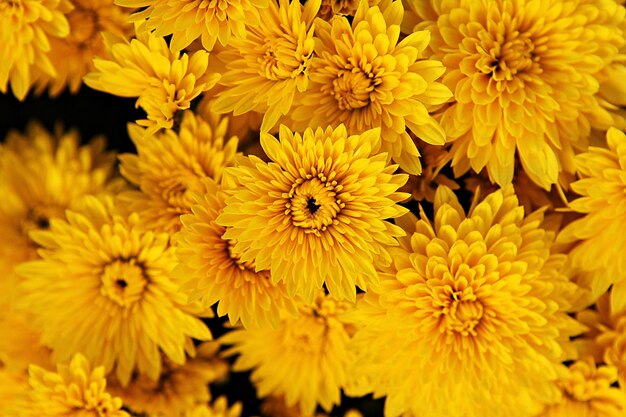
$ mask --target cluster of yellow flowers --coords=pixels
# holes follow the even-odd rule
[[[77,93],[81,85],[136,101],[146,118],[128,122],[128,135],[137,152],[116,154],[101,137],[82,142],[77,131],[49,130],[33,120],[23,132],[11,131],[0,147],[0,417],[311,417],[315,416],[458,417],[625,417],[626,409],[626,8],[618,0],[13,0],[0,0],[0,92],[23,100],[27,95]],[[235,381],[238,372],[247,372],[257,397],[248,399]],[[360,398],[370,395],[385,405],[375,412]]]

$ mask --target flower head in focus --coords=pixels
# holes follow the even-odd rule
[[[405,0],[412,12],[406,14],[404,28],[407,33],[424,30],[430,31],[433,38],[427,55],[442,62],[448,70],[442,82],[454,92],[455,103],[446,109],[441,117],[441,123],[453,144],[451,150],[453,157],[452,165],[458,176],[472,168],[477,173],[485,167],[492,181],[504,186],[512,181],[516,154],[531,179],[546,190],[558,180],[561,172],[573,173],[575,169],[573,160],[574,154],[586,148],[591,127],[606,129],[613,124],[615,116],[598,95],[600,74],[603,68],[612,63],[624,69],[623,58],[619,51],[626,41],[622,23],[626,15],[626,10],[614,0],[452,0]]]
[[[187,47],[195,40],[200,38],[203,48],[208,51],[212,50],[217,40],[224,46],[230,44],[231,40],[245,38],[250,27],[254,27],[260,23],[259,12],[268,7],[270,0],[218,0],[214,1],[196,0],[116,0],[116,4],[128,7],[147,7],[133,15],[132,19],[142,23],[137,27],[138,32],[152,31],[158,37],[172,35],[171,46],[173,50],[179,51]]]
[[[169,235],[145,230],[140,227],[140,219],[137,214],[126,216],[119,215],[113,205],[113,197],[99,199],[87,196],[82,211],[67,211],[67,221],[53,218],[48,231],[31,232],[31,236],[43,249],[39,251],[43,259],[20,264],[16,271],[23,276],[24,306],[33,316],[34,323],[42,330],[42,342],[52,348],[54,361],[63,361],[80,351],[92,362],[102,364],[107,373],[113,371],[122,385],[126,387],[134,370],[154,380],[160,377],[162,366],[161,352],[175,364],[184,364],[186,352],[194,352],[192,339],[209,340],[212,334],[201,321],[191,314],[192,310],[171,275],[175,262],[173,249],[169,244]]]
[[[234,371],[252,370],[251,380],[255,384],[259,398],[270,396],[283,396],[287,407],[298,405],[302,416],[312,416],[318,404],[325,410],[329,411],[340,402],[341,391],[352,388],[351,372],[351,357],[346,347],[354,331],[354,326],[343,316],[352,308],[352,304],[334,300],[330,296],[321,294],[310,307],[301,303],[299,317],[283,319],[278,328],[239,329],[229,332],[221,338],[221,344],[232,345],[225,354],[239,354],[233,366]]]
[[[446,141],[445,133],[436,120],[429,114],[429,110],[446,102],[452,95],[448,88],[436,81],[444,72],[445,68],[440,61],[421,59],[430,39],[428,31],[419,31],[399,40],[403,9],[401,1],[390,2],[383,11],[377,6],[369,7],[367,1],[362,0],[351,24],[347,17],[337,16],[329,22],[318,19],[316,23],[316,57],[312,58],[309,74],[309,89],[297,97],[289,116],[293,121],[293,128],[301,131],[308,126],[312,127],[344,124],[350,134],[358,134],[373,128],[380,127],[382,140],[380,150],[387,153],[403,169],[412,174],[419,174],[421,170],[418,150],[407,129],[427,143],[441,145]]]
[[[373,129],[358,135],[349,135],[342,125],[335,129],[308,129],[301,135],[281,126],[279,140],[268,134],[262,134],[261,141],[264,151],[272,162],[266,163],[254,156],[239,159],[239,165],[226,171],[237,181],[238,187],[226,201],[226,206],[216,223],[227,228],[222,238],[234,241],[233,249],[243,264],[254,262],[256,271],[269,270],[272,283],[284,282],[290,296],[299,295],[310,303],[324,283],[332,295],[338,298],[355,299],[356,285],[364,289],[377,279],[374,263],[387,264],[391,262],[385,246],[395,244],[393,237],[402,234],[401,229],[385,220],[399,216],[408,211],[395,203],[409,196],[396,191],[406,182],[407,175],[394,173],[398,166],[387,166],[387,155],[374,153],[380,142],[380,129]]]
[[[110,59],[102,58],[94,59],[95,70],[84,77],[85,83],[93,89],[124,97],[138,97],[136,106],[146,110],[148,120],[138,120],[138,124],[149,127],[152,132],[162,128],[172,128],[176,111],[190,108],[191,101],[214,86],[219,78],[219,74],[208,71],[209,53],[203,50],[199,50],[190,54],[171,51],[166,40],[151,33],[137,34],[137,38],[128,42],[109,33],[104,33],[106,50],[110,53]]]
[[[168,129],[152,134],[137,125],[129,125],[129,134],[137,149],[137,154],[128,153],[118,156],[121,162],[120,171],[130,182],[138,186],[139,190],[122,192],[119,196],[120,203],[131,212],[138,213],[144,226],[150,230],[172,233],[180,229],[179,215],[191,212],[192,194],[197,192],[204,193],[203,179],[209,177],[220,183],[224,167],[234,165],[238,141],[236,137],[227,137],[228,118],[222,119],[213,124],[189,111],[184,111],[178,132]]]
[[[351,348],[356,354],[355,374],[370,379],[376,395],[386,395],[386,416],[395,417],[411,411],[414,415],[489,416],[531,417],[541,410],[542,405],[556,402],[560,395],[556,382],[562,361],[576,355],[568,337],[582,332],[583,327],[566,314],[577,288],[560,272],[566,260],[565,255],[550,253],[555,233],[542,229],[543,211],[538,211],[525,216],[510,186],[491,194],[473,206],[467,215],[450,189],[441,186],[436,193],[434,222],[430,222],[422,212],[419,221],[411,214],[397,220],[408,234],[400,239],[400,247],[390,249],[394,265],[381,274],[379,286],[373,286],[357,303],[357,318],[363,325],[354,336]]]
[[[56,76],[56,72],[48,56],[50,49],[50,39],[55,38],[63,38],[69,35],[70,27],[65,14],[73,8],[69,0],[1,0],[0,5],[0,68],[0,93],[7,93],[9,83],[14,95],[20,100],[24,99],[33,82],[33,76],[32,71],[36,68],[40,71],[52,77]]]

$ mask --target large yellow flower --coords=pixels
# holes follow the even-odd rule
[[[233,366],[233,370],[238,371],[252,370],[251,378],[257,389],[257,396],[261,398],[271,395],[284,396],[287,407],[298,405],[302,417],[312,416],[318,403],[324,410],[329,411],[340,402],[341,390],[352,389],[354,382],[350,371],[353,364],[347,345],[354,331],[354,326],[343,316],[354,306],[350,303],[336,301],[329,296],[320,294],[311,306],[301,304],[299,317],[282,319],[279,328],[242,329],[231,331],[221,338],[222,344],[233,345],[225,354],[239,354]]]
[[[65,15],[72,7],[71,3],[67,0],[0,0],[0,65],[0,92],[6,93],[9,82],[14,95],[20,100],[24,99],[32,83],[31,71],[36,68],[52,77],[56,76],[55,69],[48,57],[50,49],[50,38],[57,37],[66,37],[69,33],[70,28]]]
[[[70,26],[69,35],[64,38],[50,38],[50,50],[48,56],[56,74],[52,75],[39,71],[37,75],[37,83],[39,92],[49,87],[49,95],[55,96],[61,93],[66,87],[73,93],[77,93],[81,85],[83,76],[94,69],[92,60],[96,56],[105,56],[105,47],[101,32],[110,32],[122,38],[128,38],[132,30],[132,26],[127,22],[128,14],[121,8],[113,4],[113,0],[71,0],[74,7],[66,16]]]
[[[570,261],[574,267],[590,274],[592,294],[597,297],[604,293],[613,284],[611,301],[613,310],[618,311],[626,307],[626,231],[626,134],[613,128],[607,132],[608,149],[591,146],[588,151],[577,156],[575,160],[580,179],[571,185],[572,190],[581,196],[569,204],[574,211],[585,214],[582,218],[574,221],[562,230],[559,236],[559,241],[565,243],[577,243],[570,253]]]
[[[130,211],[138,213],[144,226],[148,229],[161,232],[172,233],[180,229],[179,215],[191,212],[192,194],[205,191],[201,180],[208,177],[221,182],[223,167],[234,165],[238,141],[236,137],[226,137],[229,119],[223,119],[216,123],[209,123],[190,111],[184,111],[178,132],[168,129],[151,135],[144,129],[137,125],[129,125],[129,134],[137,149],[137,154],[123,154],[119,156],[121,162],[120,171],[130,182],[138,186],[141,190],[124,192],[119,195],[121,205]]]
[[[151,417],[163,417],[178,416],[197,405],[205,403],[210,400],[211,396],[208,384],[224,377],[228,371],[228,365],[225,360],[216,356],[219,346],[216,342],[207,342],[198,346],[195,355],[191,357],[182,365],[176,365],[165,358],[161,374],[156,381],[142,375],[135,375],[127,387],[121,387],[114,381],[110,386],[109,391],[123,400],[125,406],[137,414],[145,413]]]
[[[147,114],[147,120],[139,120],[138,124],[149,127],[153,130],[173,127],[174,116],[178,110],[188,109],[192,100],[213,87],[219,78],[219,74],[207,72],[209,56],[208,52],[200,50],[190,54],[171,51],[165,40],[150,33],[138,34],[137,38],[128,42],[109,33],[104,33],[106,50],[111,54],[110,59],[98,58],[94,59],[95,72],[90,73],[84,77],[85,83],[92,88],[123,97],[138,97],[136,106],[144,109]]]
[[[65,209],[79,209],[83,195],[105,193],[109,186],[118,186],[120,181],[113,181],[115,157],[113,153],[104,152],[105,142],[103,138],[97,138],[88,144],[80,147],[80,137],[76,131],[62,132],[59,128],[53,135],[37,123],[30,123],[23,134],[13,131],[7,137],[5,143],[0,144],[0,193],[2,200],[0,207],[0,234],[3,242],[0,246],[0,305],[15,300],[18,279],[13,270],[18,263],[37,258],[36,251],[38,246],[27,234],[32,230],[49,228],[51,218],[64,218]]]
[[[226,64],[226,70],[219,82],[227,88],[218,95],[213,107],[216,112],[225,113],[233,111],[235,115],[256,111],[265,113],[261,127],[261,131],[267,131],[274,126],[280,117],[288,113],[291,108],[296,91],[305,92],[308,85],[308,67],[313,53],[315,42],[313,36],[314,28],[312,23],[320,6],[320,0],[307,1],[304,7],[297,1],[280,0],[277,2],[272,0],[268,8],[260,12],[261,22],[259,26],[251,28],[245,39],[231,40],[230,47],[219,53],[218,58]]]
[[[105,368],[101,366],[92,368],[82,354],[75,354],[68,365],[62,364],[57,366],[57,372],[51,372],[34,365],[29,368],[29,382],[32,388],[30,399],[31,409],[29,415],[45,417],[131,417],[128,413],[122,410],[122,402],[120,398],[112,397],[106,390]]]
[[[153,31],[158,36],[172,35],[171,48],[178,51],[188,46],[195,40],[200,38],[204,49],[211,52],[217,39],[225,47],[231,40],[231,36],[236,39],[246,37],[247,31],[246,26],[256,26],[260,23],[259,11],[267,7],[271,0],[219,0],[213,1],[195,0],[115,0],[118,5],[129,7],[147,7],[133,15],[133,20],[143,22],[138,28],[138,32],[147,31]]]
[[[319,38],[316,47],[316,56],[311,63],[309,89],[297,99],[293,110],[289,115],[294,121],[294,127],[300,131],[309,126],[313,127],[345,124],[350,134],[357,134],[376,127],[382,128],[381,151],[387,152],[403,169],[412,174],[419,174],[421,169],[417,147],[407,132],[407,128],[423,141],[441,146],[445,141],[445,133],[428,111],[435,106],[445,103],[452,95],[449,89],[436,81],[446,70],[440,61],[421,59],[430,39],[428,31],[417,32],[399,41],[400,28],[403,12],[402,4],[398,1],[392,2],[382,11],[376,6],[368,7],[367,1],[362,1],[352,23],[345,16],[338,16],[329,23],[320,19],[316,21],[316,34]]]
[[[421,212],[421,220],[410,214],[398,220],[409,235],[400,239],[401,247],[389,250],[395,263],[382,274],[380,286],[373,286],[357,304],[358,315],[364,326],[354,336],[353,347],[358,365],[353,372],[370,380],[376,395],[386,395],[386,416],[395,417],[411,411],[415,416],[514,417],[529,417],[540,411],[542,405],[557,402],[560,394],[556,382],[561,361],[574,356],[573,347],[567,344],[569,336],[581,332],[583,327],[565,313],[576,288],[560,271],[566,259],[564,255],[551,253],[554,233],[542,229],[543,213],[538,211],[526,216],[510,186],[489,195],[466,214],[451,190],[440,186],[435,197],[435,216],[433,224]]]
[[[395,203],[409,196],[396,190],[408,180],[405,174],[393,174],[398,166],[386,166],[387,154],[373,154],[380,142],[380,129],[374,129],[349,137],[343,124],[335,129],[308,129],[301,135],[281,126],[280,141],[268,134],[262,134],[261,143],[271,162],[267,163],[254,156],[239,159],[239,167],[226,169],[239,186],[227,201],[223,212],[217,219],[217,224],[228,227],[222,238],[234,241],[233,249],[243,264],[254,262],[256,271],[269,270],[272,283],[284,281],[290,295],[299,294],[309,303],[313,300],[318,289],[325,283],[330,293],[339,298],[355,299],[355,284],[364,289],[377,280],[374,263],[389,264],[391,260],[385,246],[395,244],[393,237],[401,235],[403,230],[384,220],[397,217],[408,211]]]
[[[295,314],[294,302],[288,295],[283,283],[272,284],[268,270],[255,271],[254,262],[243,262],[233,251],[235,243],[223,238],[226,229],[216,223],[216,219],[223,211],[228,194],[211,181],[206,181],[204,195],[198,195],[196,203],[192,207],[193,214],[185,215],[181,218],[183,227],[173,240],[177,245],[176,253],[179,263],[174,273],[183,284],[183,290],[189,293],[191,301],[200,300],[207,308],[218,302],[217,311],[219,316],[228,315],[231,323],[236,324],[240,319],[244,327],[271,325],[277,327],[281,313],[287,311]]]
[[[111,197],[100,199],[88,196],[81,212],[67,211],[67,221],[52,219],[49,231],[30,232],[32,237],[43,248],[40,252],[42,259],[21,264],[17,269],[24,278],[24,304],[34,316],[34,321],[42,331],[42,341],[53,349],[53,360],[65,361],[77,352],[83,353],[91,362],[103,365],[108,373],[114,369],[121,384],[127,385],[134,370],[156,380],[161,373],[161,351],[174,363],[181,364],[185,362],[185,352],[193,349],[192,338],[207,340],[212,336],[203,323],[190,313],[191,308],[171,277],[175,259],[167,234],[144,231],[137,213],[126,217],[116,214]]]
[[[529,177],[546,190],[557,181],[561,171],[574,172],[573,155],[586,148],[591,126],[606,130],[615,120],[598,96],[600,73],[605,66],[613,63],[623,68],[623,55],[617,53],[626,40],[622,25],[626,11],[613,0],[404,0],[415,13],[407,15],[403,26],[407,32],[429,30],[433,36],[429,55],[443,62],[448,70],[442,82],[454,92],[456,102],[443,112],[441,123],[452,141],[453,165],[458,176],[472,168],[476,173],[486,168],[492,181],[502,185],[512,182],[516,152]]]
[[[597,367],[593,359],[588,357],[583,360],[577,361],[570,365],[566,373],[559,377],[558,384],[562,391],[562,397],[559,403],[548,407],[535,417],[623,417],[626,412],[626,392],[617,387],[612,386],[617,380],[617,370],[611,366],[603,366]]]

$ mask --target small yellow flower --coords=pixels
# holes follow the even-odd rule
[[[395,244],[393,237],[403,234],[401,229],[385,220],[403,215],[407,210],[395,203],[409,196],[396,190],[408,180],[405,174],[393,174],[398,166],[386,166],[387,155],[372,153],[380,144],[380,129],[373,129],[358,135],[348,135],[344,126],[334,129],[308,129],[301,135],[281,126],[280,141],[268,134],[262,134],[261,143],[271,162],[267,164],[255,156],[239,159],[239,166],[226,170],[239,186],[226,201],[226,206],[216,223],[227,228],[222,237],[234,243],[233,251],[238,254],[243,264],[254,262],[256,271],[269,270],[272,283],[284,282],[290,296],[301,295],[307,303],[313,301],[317,290],[324,284],[333,296],[355,300],[356,286],[365,289],[378,279],[374,263],[387,264],[391,262],[386,246]]]
[[[147,7],[133,15],[133,20],[142,22],[138,28],[138,32],[153,31],[156,36],[160,37],[172,35],[171,46],[173,50],[179,51],[187,47],[195,40],[200,38],[204,49],[211,52],[217,39],[224,46],[228,45],[232,38],[236,39],[245,38],[247,34],[247,26],[254,27],[260,23],[259,11],[268,7],[270,0],[217,0],[213,1],[197,0],[116,0],[116,4],[128,7]]]
[[[129,134],[137,149],[137,154],[126,153],[119,156],[121,162],[120,171],[130,182],[138,186],[140,190],[122,192],[118,197],[121,205],[129,211],[138,213],[144,226],[150,230],[172,233],[180,229],[179,215],[191,212],[192,194],[205,191],[201,180],[211,178],[218,182],[221,181],[223,169],[234,164],[238,141],[236,137],[227,137],[228,119],[214,119],[212,124],[190,111],[185,111],[177,131],[167,129],[151,135],[144,129],[137,125],[129,125]]]
[[[407,131],[411,131],[420,139],[430,144],[441,145],[446,141],[444,130],[428,112],[436,106],[445,103],[452,95],[449,89],[436,81],[446,70],[440,61],[421,59],[430,39],[429,31],[419,31],[399,40],[403,9],[401,1],[390,2],[383,11],[377,6],[369,7],[366,0],[362,0],[352,23],[345,17],[339,15],[327,23],[319,18],[316,22],[316,56],[311,62],[309,90],[299,95],[290,114],[295,129],[300,131],[309,126],[313,127],[344,124],[350,134],[357,134],[380,126],[382,139],[380,151],[387,153],[404,170],[412,174],[420,174],[421,168],[417,147]]]
[[[52,77],[56,76],[56,72],[48,56],[50,49],[50,38],[64,38],[69,34],[70,28],[65,14],[71,10],[72,6],[68,0],[1,0],[0,8],[0,92],[6,93],[9,82],[14,95],[20,100],[24,99],[33,82],[31,72],[36,68],[40,71]]]
[[[138,97],[136,106],[144,109],[147,114],[147,120],[139,120],[137,124],[150,127],[153,131],[162,128],[173,128],[174,116],[178,110],[188,109],[192,100],[213,87],[219,78],[219,74],[208,72],[209,53],[201,49],[191,54],[171,51],[163,38],[150,33],[142,34],[129,42],[104,32],[106,49],[111,55],[110,59],[98,58],[94,59],[95,71],[85,76],[84,81],[91,88],[124,97]]]

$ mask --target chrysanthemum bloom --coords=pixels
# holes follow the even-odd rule
[[[467,215],[450,189],[441,186],[436,192],[433,224],[422,213],[419,221],[411,214],[397,220],[409,236],[400,239],[401,247],[389,250],[395,263],[381,277],[380,286],[373,286],[357,304],[357,315],[365,326],[357,331],[351,346],[356,356],[355,374],[371,379],[375,395],[386,395],[385,416],[394,417],[410,412],[415,416],[526,417],[537,414],[543,405],[557,402],[560,395],[556,382],[561,361],[576,355],[567,338],[582,331],[582,326],[565,313],[577,287],[559,272],[566,260],[566,255],[550,253],[555,233],[542,229],[543,214],[540,210],[525,217],[511,186],[489,195],[479,203],[475,202]]]
[[[0,193],[2,200],[0,207],[0,234],[3,242],[11,242],[0,245],[0,305],[15,301],[18,279],[13,270],[18,263],[37,258],[36,250],[38,245],[32,241],[28,234],[31,230],[48,228],[52,218],[62,218],[66,209],[78,209],[83,195],[103,193],[118,181],[111,181],[115,174],[114,168],[115,158],[114,153],[104,152],[105,142],[103,138],[97,138],[86,145],[80,146],[80,136],[77,131],[62,132],[59,128],[53,135],[37,123],[30,123],[23,134],[14,131],[10,132],[4,143],[0,145]]]
[[[128,127],[129,134],[137,149],[137,154],[123,154],[119,156],[121,162],[120,171],[130,182],[138,186],[140,190],[122,192],[119,196],[121,206],[129,211],[138,213],[143,226],[153,231],[172,233],[180,229],[179,215],[191,212],[192,194],[204,192],[203,179],[209,177],[219,182],[221,180],[223,168],[234,164],[238,141],[235,137],[226,137],[228,119],[223,119],[214,126],[190,111],[184,111],[178,131],[164,130],[152,135],[138,125],[132,124]]]
[[[74,7],[66,16],[70,27],[68,36],[63,38],[50,38],[50,50],[48,56],[56,74],[52,75],[39,71],[37,83],[39,92],[49,87],[49,94],[56,97],[67,87],[71,93],[76,93],[81,86],[83,76],[94,69],[92,60],[96,56],[105,56],[105,48],[101,32],[110,32],[122,38],[128,38],[132,30],[132,26],[128,22],[128,13],[123,9],[113,4],[113,0],[71,0]]]
[[[260,21],[259,11],[268,7],[270,0],[222,0],[216,1],[188,0],[115,0],[118,5],[129,7],[147,7],[133,15],[133,20],[142,22],[137,31],[154,31],[155,35],[160,37],[172,35],[171,44],[172,49],[178,51],[188,46],[195,40],[200,38],[204,49],[211,52],[217,39],[225,47],[232,39],[245,38],[250,27],[258,25]]]
[[[260,130],[267,131],[275,125],[280,117],[288,113],[291,108],[296,91],[305,92],[309,82],[309,73],[308,69],[315,46],[313,21],[320,7],[320,0],[306,1],[304,8],[298,1],[279,0],[270,2],[268,8],[260,11],[261,21],[260,26],[249,28],[245,39],[233,39],[228,48],[218,54],[218,58],[226,65],[226,70],[219,82],[227,88],[218,95],[213,107],[214,111],[221,113],[232,112],[237,115],[253,111],[265,113]]]
[[[50,38],[68,36],[70,27],[65,15],[72,7],[71,3],[67,0],[7,0],[0,2],[0,68],[0,92],[7,93],[9,82],[14,95],[20,100],[23,100],[32,84],[32,76],[31,72],[35,67],[52,77],[56,75],[55,70],[48,57],[50,49]]]
[[[302,136],[281,125],[280,141],[268,134],[261,134],[261,145],[272,162],[266,163],[254,156],[239,159],[239,167],[226,169],[239,186],[227,201],[223,212],[217,219],[218,224],[227,228],[222,237],[235,243],[232,249],[244,264],[254,262],[256,271],[269,270],[272,283],[285,282],[289,295],[299,294],[308,302],[313,301],[317,290],[325,283],[330,293],[337,298],[355,299],[355,284],[364,289],[372,282],[378,281],[374,263],[389,264],[391,260],[385,246],[397,244],[393,238],[402,234],[402,230],[384,219],[399,217],[408,211],[395,203],[409,196],[396,191],[407,181],[407,174],[393,174],[398,166],[386,166],[387,155],[372,153],[380,145],[380,129],[372,129],[360,135],[349,136],[343,124],[335,129],[306,129]]]
[[[621,417],[626,413],[626,392],[617,387],[611,385],[617,381],[617,369],[611,366],[603,366],[597,367],[593,359],[588,357],[570,365],[566,373],[559,377],[558,384],[563,393],[561,401],[557,404],[547,408],[536,417]]]
[[[567,243],[579,242],[570,252],[570,262],[575,267],[592,274],[591,290],[596,297],[604,293],[612,283],[611,300],[613,310],[618,311],[626,306],[626,231],[626,156],[626,134],[612,128],[607,133],[608,148],[590,147],[588,151],[577,156],[575,160],[580,179],[571,184],[571,189],[582,197],[570,202],[570,208],[585,215],[580,219],[576,220],[563,229],[558,238],[560,242]]]
[[[198,300],[208,308],[218,302],[217,311],[219,316],[228,315],[231,324],[235,324],[240,320],[244,327],[257,326],[277,326],[281,312],[296,313],[294,301],[288,296],[284,283],[272,283],[268,270],[256,271],[253,261],[243,262],[233,250],[235,243],[224,238],[226,228],[217,224],[216,219],[223,211],[228,194],[212,181],[206,181],[204,194],[196,196],[196,201],[192,208],[193,213],[180,217],[184,227],[174,238],[176,253],[179,263],[174,272],[182,284],[182,290],[190,295],[190,301]]]
[[[227,397],[221,396],[214,401],[209,405],[198,405],[187,411],[181,417],[241,417],[242,407],[240,402],[233,404],[230,408],[228,405]]]
[[[135,375],[127,387],[120,387],[114,380],[109,390],[114,395],[118,396],[122,399],[125,406],[138,415],[144,413],[152,417],[165,416],[178,416],[198,404],[207,403],[211,398],[208,384],[224,377],[228,371],[228,363],[216,355],[220,345],[211,341],[198,346],[194,357],[189,357],[184,365],[176,365],[165,358],[160,377],[155,381],[150,379],[143,375]]]
[[[49,231],[31,232],[31,236],[44,248],[40,252],[42,259],[21,264],[16,271],[26,278],[23,284],[25,305],[34,316],[34,321],[42,330],[42,342],[53,349],[53,359],[57,362],[66,360],[74,353],[81,352],[93,363],[102,364],[108,373],[114,369],[117,377],[123,386],[127,385],[134,370],[156,380],[161,373],[161,352],[177,365],[185,362],[185,352],[193,349],[192,339],[208,340],[212,335],[202,322],[190,313],[190,307],[170,274],[175,264],[173,248],[169,246],[169,234],[146,231],[140,225],[140,219],[136,213],[126,217],[115,214],[112,198],[97,199],[87,196],[81,212],[67,211],[67,221],[52,219]]]
[[[76,353],[68,365],[61,364],[57,366],[57,372],[51,372],[34,365],[29,368],[29,382],[32,388],[31,397],[32,415],[50,417],[129,417],[128,413],[122,410],[122,402],[120,398],[112,397],[106,390],[105,368],[101,366],[92,369],[83,355]]]
[[[144,109],[147,114],[147,120],[139,120],[138,124],[149,127],[153,130],[172,127],[175,113],[179,110],[188,109],[192,100],[213,87],[219,78],[219,74],[208,71],[209,53],[201,49],[191,54],[171,51],[165,40],[150,33],[142,34],[129,42],[104,32],[106,49],[111,55],[110,59],[98,58],[94,60],[95,72],[90,73],[84,77],[85,83],[92,88],[123,97],[138,97],[136,106]]]
[[[376,127],[382,128],[381,151],[385,152],[406,171],[412,174],[419,174],[421,169],[417,147],[407,131],[407,127],[423,141],[440,146],[445,142],[445,133],[438,123],[429,113],[430,109],[447,101],[452,95],[449,89],[436,81],[446,70],[440,61],[421,59],[430,39],[428,31],[417,32],[399,41],[403,7],[400,1],[391,2],[382,12],[377,6],[369,7],[366,1],[362,1],[351,25],[347,17],[338,16],[329,23],[320,19],[316,21],[316,35],[320,38],[316,44],[316,56],[311,61],[309,89],[297,97],[290,115],[297,131],[312,127],[345,124],[350,134],[357,134]]]
[[[451,151],[454,157],[452,164],[458,176],[472,168],[476,173],[486,168],[492,181],[502,185],[512,182],[516,152],[530,178],[546,190],[558,180],[561,171],[574,172],[573,155],[584,148],[591,128],[606,129],[613,123],[613,118],[598,96],[599,84],[597,77],[606,65],[624,61],[618,50],[626,42],[621,26],[626,11],[613,0],[550,0],[543,2],[535,0],[405,0],[415,13],[406,15],[404,28],[407,33],[417,30],[429,30],[433,37],[429,52],[431,57],[442,61],[448,70],[442,82],[454,92],[456,102],[442,113],[441,123],[453,145]]]
[[[287,408],[297,404],[303,417],[312,416],[318,404],[325,410],[329,411],[340,402],[341,391],[352,387],[351,372],[352,361],[347,345],[354,331],[354,326],[343,317],[352,307],[350,303],[337,301],[326,295],[320,294],[311,306],[301,304],[299,318],[283,318],[278,329],[262,328],[231,331],[221,338],[222,344],[233,345],[224,354],[239,354],[233,366],[233,371],[244,371],[252,369],[251,379],[257,390],[257,396],[261,398],[271,395],[284,397]]]

